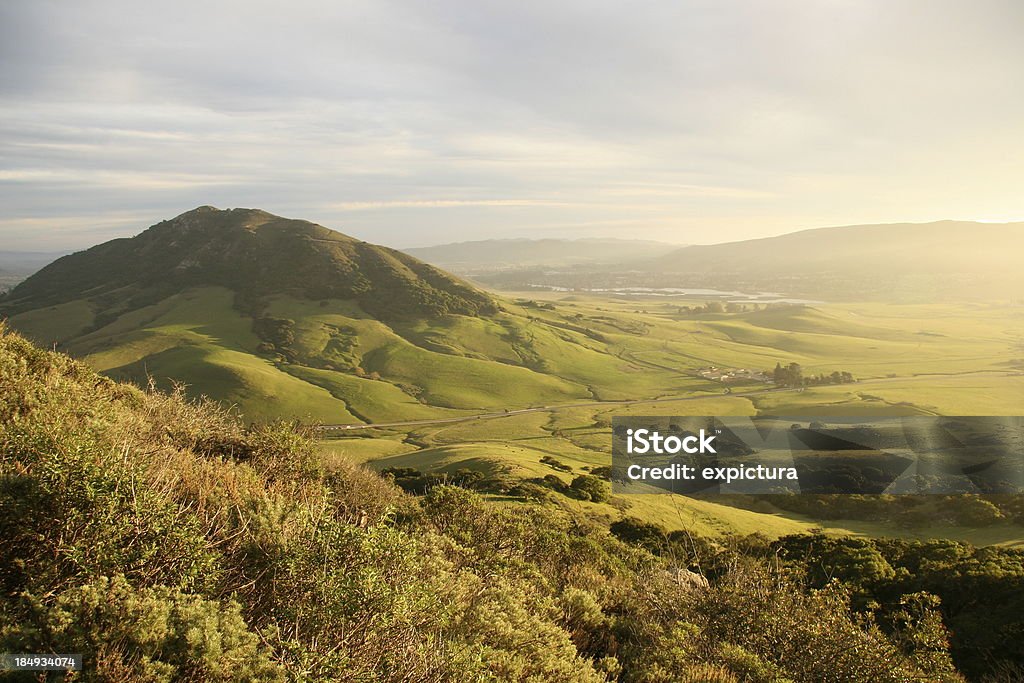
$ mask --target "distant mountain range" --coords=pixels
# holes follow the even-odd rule
[[[1024,285],[1020,265],[1024,252],[1024,223],[992,224],[972,222],[942,221],[923,224],[862,225],[807,230],[770,238],[681,249],[653,260],[650,267],[653,271],[677,274],[719,287],[778,290],[790,294],[841,299],[905,297],[966,297],[1014,296],[1013,289]],[[1017,289],[1015,297],[1024,297],[1024,289]]]
[[[992,268],[999,270],[1017,269],[1024,254],[1024,222],[1000,224],[954,221],[940,221],[921,224],[906,223],[850,226],[813,229],[767,238],[710,245],[694,245],[671,252],[653,261],[652,265],[665,272],[702,272],[759,273],[776,272],[781,269],[809,273],[847,270],[851,267],[921,272],[939,269],[957,271],[979,271]]]
[[[1019,266],[1024,254],[1024,223],[993,224],[957,221],[942,221],[923,224],[893,224],[848,226],[806,230],[775,237],[718,244],[682,247],[643,261],[631,261],[591,270],[584,267],[557,272],[529,268],[513,273],[498,273],[478,279],[486,284],[511,289],[537,284],[573,288],[649,287],[658,288],[707,288],[753,292],[769,291],[794,296],[835,300],[899,300],[1024,298],[1024,270]]]
[[[644,240],[585,238],[581,239],[500,239],[462,242],[426,247],[403,249],[409,254],[425,261],[458,273],[469,274],[537,266],[556,267],[618,263],[653,258],[680,247],[676,244]]]

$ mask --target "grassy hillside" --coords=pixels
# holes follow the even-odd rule
[[[777,405],[865,406],[874,411],[909,401],[925,412],[1012,411],[1019,381],[1017,337],[1022,327],[1019,309],[914,306],[791,307],[732,314],[681,315],[677,304],[661,303],[636,311],[636,303],[595,299],[544,302],[542,307],[507,301],[504,311],[484,319],[453,315],[395,322],[374,319],[354,302],[333,299],[314,301],[281,295],[269,297],[261,317],[288,321],[290,340],[285,348],[272,345],[256,333],[256,319],[234,307],[234,293],[222,287],[194,288],[130,312],[96,329],[89,303],[81,300],[13,316],[10,324],[43,345],[53,343],[112,376],[145,384],[150,376],[166,387],[172,379],[188,384],[191,390],[237,405],[249,417],[278,415],[310,418],[330,423],[402,421],[564,404],[723,393],[725,385],[699,376],[698,370],[710,366],[766,370],[778,363],[798,362],[809,372],[850,371],[859,381],[857,385],[812,388],[800,396],[762,398]],[[745,390],[768,388],[754,383]]]
[[[192,287],[221,286],[231,289],[240,297],[239,308],[258,311],[264,295],[286,293],[313,299],[330,298],[355,299],[362,308],[381,318],[451,313],[488,314],[496,309],[488,296],[439,270],[398,251],[365,243],[309,222],[282,218],[259,210],[247,209],[218,210],[206,205],[154,226],[133,238],[114,240],[57,260],[16,287],[1,303],[1,312],[11,315],[81,299],[91,301],[102,323]]]
[[[1015,552],[928,544],[882,545],[812,536],[787,536],[770,545],[758,536],[715,542],[692,534],[668,535],[658,526],[621,516],[610,524],[571,507],[510,496],[495,506],[465,488],[442,484],[417,499],[335,453],[320,453],[290,424],[246,426],[212,403],[199,404],[109,381],[64,355],[43,351],[0,328],[0,648],[12,652],[82,652],[86,668],[72,680],[365,681],[522,681],[654,683],[660,681],[963,681],[952,662],[944,619],[958,628],[951,652],[975,673],[1016,664],[1021,648],[993,616],[994,602],[1022,577]],[[959,615],[940,611],[913,586],[936,579],[942,596],[968,595],[980,602]],[[492,460],[501,447],[480,443],[472,457]],[[999,659],[976,659],[986,641],[998,645]],[[959,627],[982,614],[990,617],[978,630]],[[822,584],[816,571],[840,578]],[[950,550],[959,553],[959,564],[949,565]]]
[[[561,490],[575,478],[608,465],[612,415],[716,415],[764,413],[797,415],[1016,414],[1024,391],[1024,309],[1009,304],[751,306],[703,306],[691,299],[650,299],[574,294],[487,296],[444,274],[429,276],[432,282],[450,281],[487,303],[485,316],[422,307],[417,315],[379,316],[366,298],[378,290],[343,296],[311,297],[306,283],[286,282],[279,292],[198,283],[212,278],[223,258],[212,253],[197,256],[196,281],[166,296],[142,282],[120,286],[122,273],[77,294],[48,285],[85,264],[40,274],[5,303],[9,306],[60,295],[51,305],[15,313],[9,324],[43,346],[57,345],[109,377],[164,388],[183,383],[189,396],[204,395],[236,408],[248,422],[283,417],[338,425],[391,425],[377,430],[337,430],[331,448],[378,470],[409,467],[432,477],[467,470],[494,481],[486,495],[499,504],[508,489],[554,477],[535,492],[594,519],[615,520],[625,512],[667,528],[710,536],[758,531],[772,538],[822,525],[835,532],[911,537],[942,536],[973,539],[980,543],[1016,543],[1022,536],[1011,511],[978,529],[936,517],[931,528],[854,512],[840,516],[732,500],[681,500],[659,496],[624,496],[614,501],[579,501]],[[223,251],[268,241],[285,253],[313,254],[333,268],[350,267],[349,284],[366,273],[365,264],[334,259],[354,242],[330,232],[326,253],[312,239],[327,229],[256,212],[203,211],[154,228],[156,235],[114,246],[142,258],[167,239],[189,239],[205,219]],[[795,362],[808,377],[846,371],[856,382],[780,389],[755,374]],[[431,286],[425,277],[404,282],[415,288]]]
[[[1024,312],[1015,307],[850,305],[819,307],[787,307],[714,314],[681,314],[679,304],[619,301],[598,297],[554,295],[541,306],[524,306],[535,326],[567,324],[599,330],[619,361],[631,363],[634,372],[604,377],[605,400],[550,406],[531,413],[489,416],[485,419],[345,433],[327,442],[330,448],[377,468],[411,467],[426,472],[451,474],[468,468],[489,478],[528,480],[554,476],[565,482],[609,463],[611,418],[615,415],[732,415],[736,414],[819,415],[1012,414],[1019,409],[1024,383],[1020,367]],[[735,500],[701,501],[665,496],[622,496],[618,506],[628,505],[628,513],[671,529],[711,535],[756,530],[772,537],[820,526],[838,533],[915,538],[963,538],[983,544],[1020,544],[1024,534],[1009,518],[982,526],[960,525],[935,512],[927,523],[905,524],[879,506],[871,518],[827,518],[811,513],[794,513],[765,502],[754,509],[737,509]],[[851,384],[808,387],[802,390],[766,391],[766,385],[748,382],[729,385],[693,376],[697,369],[715,364],[721,367],[768,367],[777,360],[798,362],[812,370],[850,369],[859,380]],[[594,516],[612,519],[621,512],[611,505],[569,502]],[[676,381],[676,392],[659,392],[657,382]],[[569,468],[563,472],[544,463],[547,457]]]

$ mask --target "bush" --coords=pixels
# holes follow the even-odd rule
[[[969,495],[963,495],[953,501],[953,511],[957,523],[966,526],[989,526],[1003,519],[1003,514],[995,504],[977,496]]]
[[[570,484],[570,489],[582,500],[587,500],[597,503],[601,503],[608,502],[611,497],[610,487],[607,482],[593,475],[586,474],[575,477]]]
[[[271,659],[270,653],[247,627],[237,602],[222,604],[164,586],[135,588],[122,576],[102,577],[63,592],[54,600],[25,595],[26,615],[17,626],[6,633],[0,646],[9,651],[54,652],[84,652],[98,680],[113,678],[161,682],[196,680],[226,682],[283,681],[283,672]]]
[[[659,553],[667,547],[668,537],[664,528],[659,525],[645,522],[635,518],[628,517],[610,525],[610,531],[618,538],[625,542],[640,546],[651,552]]]
[[[122,573],[138,584],[201,588],[216,582],[215,558],[195,517],[181,515],[179,507],[148,485],[144,468],[137,461],[124,460],[86,432],[52,431],[29,423],[0,428],[0,460],[4,465],[0,488],[0,576],[7,591],[61,590],[83,578]]]

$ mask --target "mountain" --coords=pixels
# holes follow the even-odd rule
[[[562,320],[544,321],[539,311],[499,301],[454,276],[400,252],[362,242],[310,222],[287,219],[254,209],[221,210],[202,207],[151,227],[135,237],[114,240],[55,261],[0,298],[0,318],[43,347],[56,346],[111,377],[143,385],[152,380],[162,387],[181,382],[190,394],[203,394],[236,406],[250,419],[296,416],[335,423],[374,422],[441,417],[615,395],[616,385],[640,369],[615,355],[591,328]]]
[[[739,296],[768,293],[814,300],[930,302],[952,300],[1024,300],[1024,271],[1017,266],[1024,251],[1024,222],[1000,224],[942,220],[936,223],[861,225],[812,229],[773,237],[709,245],[685,246],[641,261],[624,258],[615,263],[558,270],[538,268],[491,272],[474,278],[493,289],[516,290],[538,286],[586,290],[627,289],[631,288],[715,290],[746,293]]]
[[[680,246],[661,242],[642,240],[585,238],[573,240],[563,239],[510,239],[469,241],[426,247],[404,249],[405,252],[427,262],[464,274],[537,266],[564,267],[583,264],[617,263],[628,260],[652,258]]]
[[[66,254],[66,252],[36,252],[0,251],[0,292],[12,287],[49,263]]]
[[[797,295],[839,298],[940,295],[945,296],[1024,296],[1023,281],[1019,265],[1024,249],[1024,222],[1001,224],[954,221],[944,221],[922,224],[893,224],[848,226],[806,230],[776,237],[678,249],[649,262],[649,272],[681,275],[676,282],[733,289],[763,289]]]
[[[307,221],[285,219],[260,210],[248,209],[219,210],[206,205],[155,225],[134,238],[117,239],[57,260],[15,288],[3,303],[3,310],[11,314],[86,298],[108,319],[193,286],[223,286],[252,303],[271,294],[291,294],[309,299],[352,298],[368,312],[382,318],[416,315],[434,316],[448,313],[485,314],[497,311],[493,301],[483,293],[441,271],[403,253],[360,241]]]

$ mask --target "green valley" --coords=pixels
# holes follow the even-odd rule
[[[720,415],[753,414],[825,415],[1008,414],[1024,391],[1024,308],[1014,302],[899,304],[872,303],[814,304],[715,303],[717,299],[589,293],[519,292],[488,294],[411,258],[361,243],[318,226],[246,210],[220,211],[203,207],[134,237],[57,261],[0,301],[12,327],[43,346],[55,345],[112,378],[167,388],[175,384],[233,407],[249,422],[285,417],[325,425],[326,451],[380,469],[411,468],[431,476],[473,470],[491,481],[495,500],[516,500],[502,493],[522,482],[570,480],[608,465],[612,415]],[[866,520],[828,520],[792,514],[763,501],[754,507],[653,495],[595,503],[555,494],[553,499],[609,520],[628,515],[706,534],[759,531],[774,536],[824,525],[841,532],[911,535],[925,532]],[[797,365],[808,378],[844,371],[857,381],[786,387],[769,381],[774,366]],[[928,533],[1015,543],[1022,535],[1015,524],[981,530],[934,528]],[[264,248],[293,259],[291,270],[276,264],[273,275],[231,266],[230,259],[256,259]],[[132,265],[105,270],[118,249]]]
[[[249,674],[273,681],[313,663],[318,681],[381,670],[376,641],[387,629],[365,628],[366,643],[336,642],[308,618],[325,600],[337,614],[337,629],[355,628],[373,613],[406,625],[400,642],[420,665],[454,680],[465,671],[487,671],[499,680],[788,680],[821,680],[822,663],[779,654],[758,640],[766,616],[794,615],[776,638],[794,648],[870,646],[878,660],[843,660],[850,676],[961,680],[953,664],[974,675],[1021,659],[1017,651],[993,660],[988,642],[1011,648],[1010,615],[946,638],[943,624],[973,624],[1022,574],[1014,569],[1024,538],[1024,507],[1017,496],[717,495],[617,494],[609,487],[612,418],[629,415],[787,415],[791,416],[1014,415],[1024,392],[1024,306],[1011,296],[986,301],[794,303],[673,292],[485,291],[414,258],[315,226],[254,210],[201,207],[144,232],[57,260],[0,299],[6,326],[35,343],[85,361],[38,349],[11,332],[0,334],[0,434],[11,509],[10,556],[39,569],[59,544],[33,492],[44,491],[72,519],[94,519],[93,506],[108,505],[104,520],[131,518],[132,501],[120,494],[141,483],[150,508],[190,521],[169,544],[191,544],[161,583],[178,586],[173,593],[152,593],[115,536],[128,532],[109,521],[76,530],[66,569],[33,583],[8,567],[5,580],[38,592],[65,577],[79,587],[43,601],[81,625],[80,602],[110,592],[118,605],[158,610],[190,600],[218,618],[239,652],[260,652]],[[40,623],[22,599],[8,629],[18,641],[64,642],[75,634]],[[651,618],[672,642],[687,643],[678,659],[661,660],[637,625]],[[146,553],[160,558],[162,519],[132,521]],[[650,604],[649,583],[691,605],[682,616]],[[494,632],[478,612],[518,614],[520,620]],[[473,588],[501,575],[494,602],[478,603]],[[832,619],[834,634],[802,633],[811,616]],[[103,497],[81,494],[64,468],[73,466]],[[523,651],[523,639],[538,627],[550,635],[547,644]],[[776,586],[763,610],[750,590],[764,580]],[[460,654],[446,665],[434,657],[432,641]],[[192,661],[163,644],[159,662]],[[242,596],[239,607],[219,607],[213,595]],[[900,638],[927,640],[929,659]],[[130,581],[108,577],[107,555]],[[324,557],[341,572],[319,580]],[[272,606],[287,593],[298,611]],[[899,609],[923,600],[912,620]],[[885,621],[879,628],[857,625],[868,616]],[[266,585],[267,572],[293,583]],[[981,575],[996,592],[971,583]],[[845,572],[841,588],[828,572]],[[587,626],[575,616],[584,603]]]

